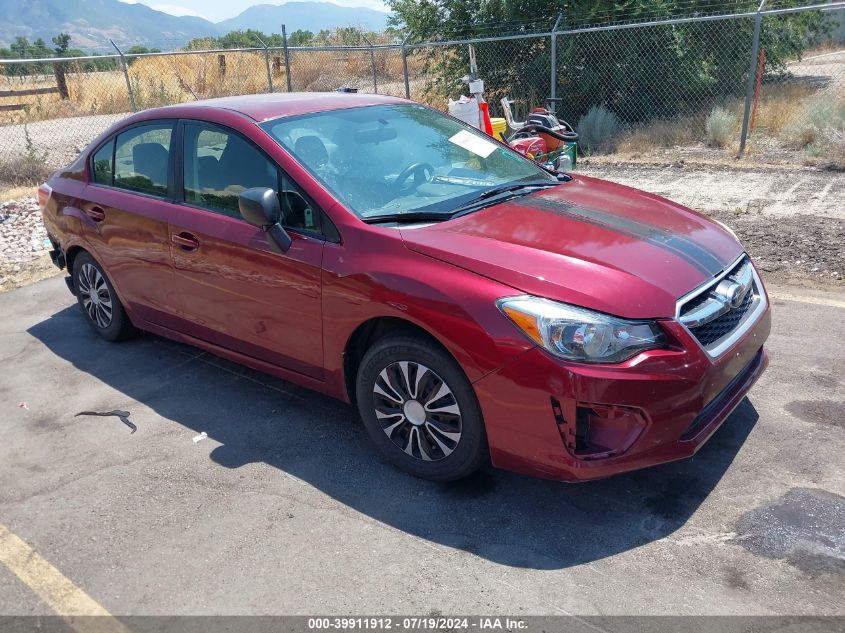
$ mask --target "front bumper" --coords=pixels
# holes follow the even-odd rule
[[[717,358],[711,358],[686,329],[675,321],[665,321],[665,328],[675,343],[668,349],[652,350],[619,365],[588,365],[564,362],[536,347],[474,384],[484,417],[493,465],[501,468],[535,476],[566,481],[581,481],[596,479],[692,456],[707,441],[745,396],[767,366],[768,359],[764,344],[772,325],[769,307],[736,344]]]

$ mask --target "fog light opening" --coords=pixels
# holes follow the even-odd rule
[[[632,407],[612,406],[572,402],[571,406],[567,403],[562,404],[557,399],[551,398],[552,409],[565,446],[572,455],[580,459],[589,460],[603,459],[620,455],[629,449],[639,437],[647,425],[646,419],[639,410]]]

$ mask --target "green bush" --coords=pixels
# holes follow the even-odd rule
[[[721,148],[728,146],[735,137],[735,133],[737,120],[735,115],[723,107],[717,106],[710,111],[705,123],[706,137],[709,146]]]
[[[832,133],[845,131],[845,99],[836,100],[829,95],[821,95],[811,101],[798,120],[787,124],[783,130],[783,137],[790,146],[797,148],[804,148],[814,145],[825,146]]]
[[[839,171],[845,171],[845,131],[826,128],[812,144],[808,145],[805,151],[805,163],[824,169]]]
[[[576,130],[579,134],[579,146],[590,153],[610,152],[614,149],[619,136],[623,130],[623,126],[618,116],[603,106],[592,106],[578,121]]]

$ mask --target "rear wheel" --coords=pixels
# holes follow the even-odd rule
[[[356,394],[359,411],[369,435],[384,456],[400,469],[422,478],[438,481],[452,481],[468,476],[484,463],[488,453],[482,417],[473,389],[460,367],[446,352],[431,342],[411,335],[387,336],[369,349],[362,360],[357,378]]]
[[[78,302],[90,326],[103,338],[110,341],[117,341],[128,337],[135,331],[104,270],[86,251],[76,256],[73,263],[73,278]]]

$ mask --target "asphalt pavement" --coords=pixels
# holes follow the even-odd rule
[[[91,603],[112,614],[474,614],[845,614],[845,293],[772,287],[774,320],[769,346],[772,364],[750,395],[695,458],[597,482],[569,486],[490,469],[458,484],[444,485],[418,480],[397,471],[377,457],[352,407],[151,334],[119,344],[104,343],[91,332],[60,277],[0,295],[0,614],[51,614]],[[79,411],[128,410],[135,433],[117,417],[74,417]]]

